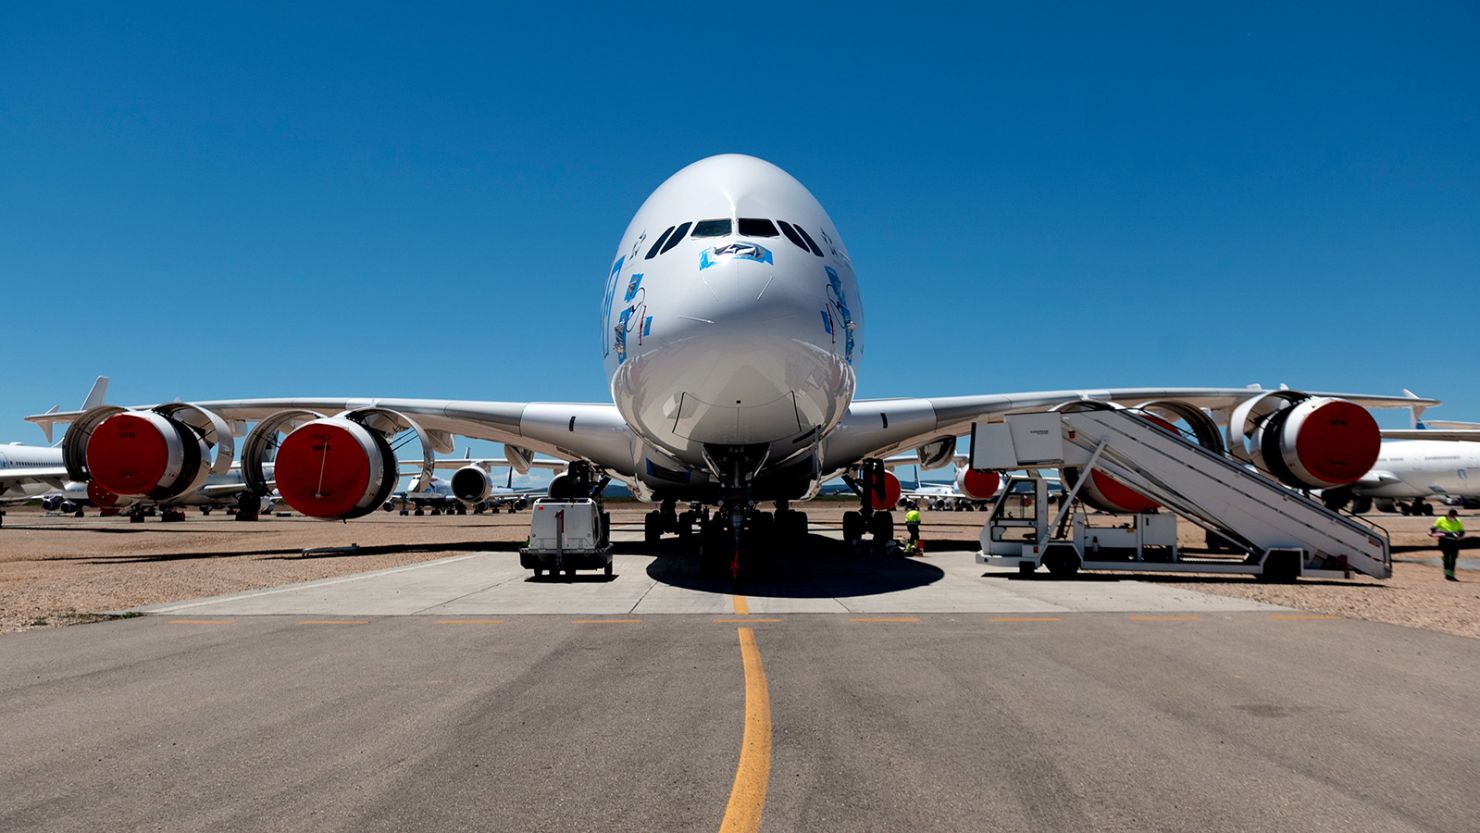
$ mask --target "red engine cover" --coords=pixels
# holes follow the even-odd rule
[[[102,486],[96,478],[88,481],[86,488],[86,493],[90,502],[97,508],[112,508],[118,506],[120,499],[119,495],[110,491]]]
[[[321,420],[308,423],[291,432],[282,442],[277,453],[274,470],[277,488],[285,502],[304,515],[319,518],[339,518],[362,508],[362,503],[375,494],[372,486],[379,486],[379,460],[372,459],[372,454],[377,454],[365,428],[353,424],[329,420]]]
[[[965,468],[960,471],[956,480],[958,489],[969,498],[976,500],[987,500],[993,497],[999,489],[1001,482],[1001,478],[998,472],[994,471]]]
[[[1374,419],[1364,407],[1342,400],[1330,400],[1318,405],[1296,426],[1295,453],[1300,468],[1324,485],[1335,486],[1346,485],[1357,481],[1371,469],[1380,454],[1381,432]]]
[[[898,478],[886,470],[883,474],[884,482],[884,495],[882,501],[876,493],[870,490],[868,494],[871,508],[875,511],[888,511],[893,509],[897,504],[901,496],[902,490]]]
[[[91,478],[107,490],[118,495],[144,495],[155,489],[166,476],[170,455],[169,442],[161,432],[161,426],[144,414],[120,413],[109,417],[96,427],[88,439],[86,450],[86,462]]]
[[[1160,508],[1160,504],[1146,496],[1122,483],[1113,477],[1097,470],[1091,470],[1091,480],[1084,488],[1091,493],[1092,500],[1103,508],[1125,513],[1139,513],[1155,511]],[[1139,417],[1171,433],[1177,434],[1177,428],[1165,419],[1148,413],[1140,413]]]

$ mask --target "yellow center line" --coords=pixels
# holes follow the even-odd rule
[[[743,595],[739,594],[734,594],[731,596],[734,613],[739,616],[749,616],[749,611],[747,598]]]
[[[1200,617],[1195,614],[1190,614],[1186,615],[1132,615],[1128,617],[1128,620],[1142,622],[1173,622],[1192,621],[1196,620]]]
[[[369,620],[322,619],[324,620],[300,620],[299,625],[364,625],[369,623]]]
[[[1342,618],[1334,615],[1318,614],[1272,614],[1269,618],[1273,620],[1288,621],[1332,620]]]
[[[989,618],[989,622],[1000,623],[1050,622],[1055,622],[1060,621],[1060,617],[1052,616],[997,616]]]
[[[783,618],[771,618],[743,616],[745,617],[716,617],[712,621],[716,623],[773,623],[782,622]]]
[[[918,617],[908,616],[900,616],[896,617],[851,617],[849,621],[861,623],[917,623],[920,621]]]
[[[169,621],[170,624],[193,625],[220,625],[233,624],[235,620],[229,619],[174,619]]]
[[[453,618],[449,619],[441,619],[435,620],[434,624],[451,625],[490,625],[503,624],[504,620],[500,619],[478,618]]]
[[[738,630],[745,682],[744,726],[740,754],[733,786],[720,829],[720,833],[756,833],[760,828],[771,767],[772,729],[768,689],[761,657],[751,628],[741,626]]]
[[[642,620],[634,618],[604,618],[602,619],[583,619],[571,620],[571,624],[639,624]]]

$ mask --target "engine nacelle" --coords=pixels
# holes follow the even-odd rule
[[[458,468],[451,477],[450,486],[453,495],[459,499],[471,503],[477,503],[487,499],[492,491],[492,482],[488,472],[475,464]]]
[[[876,511],[892,511],[898,503],[902,494],[902,490],[900,482],[894,474],[886,470],[881,473],[882,481],[882,495],[877,489],[868,489],[868,497],[870,508]]]
[[[89,501],[94,506],[101,509],[115,509],[128,507],[137,502],[134,498],[121,496],[108,490],[95,480],[90,480],[86,486],[86,494]]]
[[[981,501],[988,500],[995,496],[1001,484],[1001,475],[996,471],[972,469],[968,467],[963,467],[956,470],[955,482],[957,490],[971,499]]]
[[[86,445],[86,463],[88,474],[106,490],[119,495],[142,496],[158,501],[173,498],[193,489],[203,481],[207,473],[208,448],[203,438],[178,421],[153,411],[124,411],[106,418],[91,432]]]
[[[1114,513],[1136,513],[1153,512],[1160,508],[1160,504],[1111,476],[1097,469],[1090,469],[1088,480],[1078,487],[1077,498],[1086,505],[1097,510]],[[1093,400],[1084,400],[1067,404],[1058,410],[1069,412],[1084,410],[1118,410],[1117,405]],[[1065,489],[1072,490],[1078,485],[1083,473],[1078,468],[1065,467],[1061,472]],[[1174,425],[1161,417],[1147,412],[1138,412],[1138,416],[1156,426],[1175,434],[1179,433]]]
[[[1380,453],[1381,431],[1367,409],[1349,401],[1331,397],[1315,397],[1292,391],[1272,391],[1255,397],[1239,405],[1233,412],[1229,425],[1230,449],[1234,455],[1287,484],[1299,488],[1324,489],[1355,483],[1373,467]]]
[[[350,519],[363,516],[384,503],[397,483],[399,477],[394,453],[382,433],[341,415],[310,420],[289,432],[276,450],[273,474],[276,486],[284,502],[303,515],[326,519]]]
[[[229,471],[234,458],[234,439],[226,422],[218,415],[186,403],[172,403],[147,410],[128,410],[114,406],[103,406],[89,410],[74,422],[63,438],[63,460],[71,480],[98,484],[103,490],[116,496],[168,500],[198,489],[210,475]]]

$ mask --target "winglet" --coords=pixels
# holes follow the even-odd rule
[[[47,422],[41,426],[46,440],[49,445],[54,445],[53,436],[53,423]],[[49,410],[44,413],[48,414],[53,414],[59,412],[59,406],[53,405]]]
[[[1410,407],[1412,427],[1416,429],[1426,429],[1427,427],[1421,420],[1422,415],[1426,410],[1428,406],[1422,405],[1414,405]],[[1419,399],[1420,397],[1412,391],[1406,388],[1402,390],[1404,396],[1413,399]]]

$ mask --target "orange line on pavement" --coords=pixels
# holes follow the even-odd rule
[[[731,596],[734,613],[739,616],[749,616],[748,602],[745,596],[740,594],[734,594]]]
[[[739,759],[730,797],[721,824],[720,833],[758,833],[767,793],[772,755],[772,723],[767,681],[753,630],[747,627],[737,628],[742,658],[745,691],[743,732]]]
[[[603,619],[585,619],[571,620],[571,624],[639,624],[643,620],[637,619],[628,619],[607,618]]]
[[[303,620],[298,623],[301,625],[361,625],[368,624],[370,620],[352,620],[334,619],[332,620],[327,619],[323,620]]]
[[[783,618],[775,618],[753,617],[746,616],[744,617],[717,617],[712,620],[716,623],[771,623],[782,622]]]

